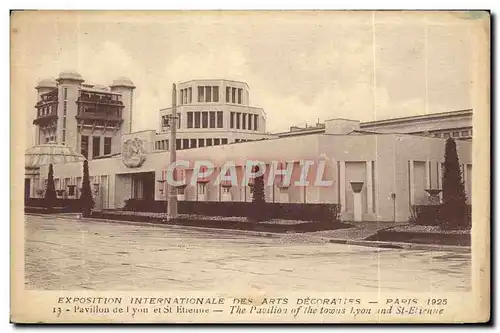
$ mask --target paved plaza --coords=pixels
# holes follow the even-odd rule
[[[394,291],[423,292],[470,291],[470,277],[471,261],[470,254],[377,248],[327,243],[314,235],[303,234],[289,235],[262,235],[237,231],[179,227],[166,227],[140,226],[81,219],[68,216],[44,216],[26,215],[25,220],[25,284],[27,289],[66,290],[233,290],[243,288],[329,292],[347,292]]]

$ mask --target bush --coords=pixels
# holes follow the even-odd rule
[[[411,207],[409,221],[411,224],[431,226],[439,225],[440,226],[446,228],[447,224],[443,222],[443,210],[446,209],[445,205],[415,205]],[[463,217],[467,221],[467,225],[470,226],[471,224],[471,206],[467,204],[466,208],[466,212]],[[456,225],[453,226],[456,228]]]

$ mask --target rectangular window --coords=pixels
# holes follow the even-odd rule
[[[188,91],[187,89],[183,89],[184,101],[183,105],[184,104],[187,104],[188,102]]]
[[[65,143],[66,135],[66,131],[64,128],[62,131],[62,139],[63,143]]]
[[[210,128],[215,128],[215,113],[214,111],[210,111]]]
[[[199,86],[198,89],[198,102],[203,102],[204,100],[204,88],[203,86]]]
[[[236,88],[232,88],[232,103],[236,103]]]
[[[181,150],[182,148],[181,143],[182,143],[181,139],[176,139],[176,150]]]
[[[81,149],[80,151],[83,156],[87,159],[88,159],[88,153],[89,141],[89,137],[87,136],[83,136],[82,134],[81,139]]]
[[[184,90],[182,89],[178,92],[180,93],[179,96],[179,104],[183,105],[181,104],[183,104],[184,94]]]
[[[189,139],[182,139],[182,149],[188,149],[189,147]]]
[[[177,120],[176,118],[177,129],[180,129],[181,127],[181,114],[177,113]]]
[[[462,131],[461,134],[462,137],[467,137],[469,134],[469,132],[467,131]]]
[[[259,128],[258,123],[258,115],[254,115],[254,130],[257,131],[258,131]]]
[[[240,141],[240,139],[235,139],[235,143],[239,143]]]
[[[230,112],[230,128],[234,128],[234,118],[235,114],[234,112]]]
[[[204,111],[203,113],[202,111],[202,128],[208,128],[208,112]]]
[[[67,114],[67,101],[64,101],[63,104],[63,115],[66,116]]]
[[[195,119],[195,128],[200,128],[200,112],[196,112],[194,113]]]
[[[223,112],[221,111],[217,111],[217,128],[223,128]]]
[[[242,104],[242,89],[238,89],[238,104]]]
[[[105,137],[104,140],[104,155],[108,155],[111,154],[111,137]]]
[[[248,130],[252,130],[253,115],[252,114],[248,114]]]
[[[213,86],[213,102],[219,102],[219,87],[217,86]]]
[[[192,103],[192,89],[190,86],[188,89],[188,103]]]
[[[206,102],[211,102],[212,93],[211,86],[206,86],[205,88]]]
[[[236,129],[240,129],[240,119],[241,113],[236,113]]]
[[[205,145],[204,139],[200,138],[202,139],[198,139],[198,147],[204,147]]]
[[[247,114],[246,113],[242,113],[242,129],[246,129],[246,118]]]
[[[459,132],[458,131],[454,131],[452,134],[453,137],[459,137]]]
[[[159,150],[159,141],[156,141],[155,144],[155,150]]]
[[[226,87],[226,103],[229,103],[230,101],[231,88],[230,87]]]
[[[63,91],[63,99],[66,100],[67,100],[67,88],[64,88]]]
[[[214,146],[220,145],[220,139],[216,138],[215,140],[214,138]]]
[[[223,138],[221,141],[223,145],[228,144],[228,139],[227,138]]]
[[[213,139],[210,138],[206,139],[206,146],[212,146],[212,140]]]
[[[187,112],[187,128],[193,128],[193,112]]]
[[[197,139],[191,139],[190,146],[190,148],[196,148],[197,146]]]
[[[92,140],[93,145],[92,150],[92,154],[93,158],[98,157],[100,154],[100,137],[93,137],[93,142]]]

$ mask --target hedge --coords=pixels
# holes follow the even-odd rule
[[[340,204],[312,204],[290,203],[270,203],[266,202],[261,204],[262,209],[264,209],[266,218],[271,219],[282,219],[308,221],[340,221]],[[194,214],[210,216],[241,217],[253,217],[252,212],[255,208],[254,204],[250,202],[221,202],[199,201],[178,201],[178,212],[181,214]],[[166,212],[166,201],[150,201],[138,199],[130,199],[126,201],[124,209],[129,211],[152,212]]]
[[[443,222],[440,217],[440,213],[442,205],[413,205],[411,208],[409,222],[414,224],[421,225],[439,225]],[[471,205],[467,205],[467,217],[468,225],[471,226],[471,217],[472,210]]]
[[[81,212],[80,205],[80,200],[76,199],[56,198],[53,208],[54,207],[56,211],[71,212]],[[45,206],[45,198],[29,198],[25,200],[25,206],[29,211],[29,208],[44,208]]]

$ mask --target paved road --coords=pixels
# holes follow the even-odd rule
[[[470,290],[470,254],[375,248],[325,243],[307,235],[266,237],[230,231],[186,229],[178,227],[160,228],[81,220],[69,217],[25,216],[26,254],[26,285],[28,289],[71,290],[81,289],[100,290],[234,290],[243,288],[304,291],[308,290],[336,292],[390,291],[426,292],[461,291]]]

